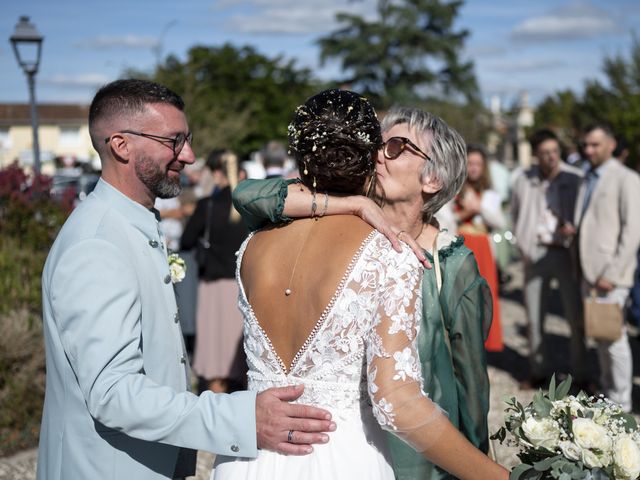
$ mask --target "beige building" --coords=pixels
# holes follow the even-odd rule
[[[38,130],[39,136],[40,154],[43,173],[52,174],[55,170],[55,158],[60,157],[67,166],[75,162],[84,163],[89,163],[95,168],[99,168],[98,156],[91,144],[88,129],[88,105],[58,104],[38,104],[39,126]],[[21,166],[28,168],[33,165],[33,145],[30,112],[29,104],[0,104],[0,169],[17,160]]]

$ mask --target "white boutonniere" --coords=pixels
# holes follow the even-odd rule
[[[168,254],[168,261],[171,279],[174,284],[181,282],[185,278],[186,272],[186,263],[179,255],[175,253]]]

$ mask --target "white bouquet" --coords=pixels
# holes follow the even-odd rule
[[[593,397],[581,392],[576,396],[568,395],[571,383],[571,376],[556,387],[555,376],[551,380],[547,394],[538,391],[529,405],[523,406],[513,397],[506,401],[508,406],[505,411],[505,425],[490,438],[503,442],[509,432],[520,449],[518,456],[522,462],[512,470],[510,480],[545,480],[549,479],[566,480],[580,479],[589,480],[640,479],[640,435],[634,417],[626,413],[618,406],[603,396]]]

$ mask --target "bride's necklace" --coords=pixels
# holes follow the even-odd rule
[[[317,220],[317,218],[310,222],[311,224],[308,228],[300,247],[298,251],[288,283],[287,287],[284,291],[285,296],[289,296],[293,293],[291,289],[292,280],[295,273],[298,261],[300,257],[302,251],[306,243],[314,224]]]

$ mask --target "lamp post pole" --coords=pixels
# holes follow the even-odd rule
[[[33,140],[33,167],[36,174],[40,174],[41,168],[39,143],[38,134],[38,118],[37,105],[35,95],[35,77],[39,67],[43,37],[38,32],[34,25],[29,22],[29,17],[23,15],[16,26],[14,33],[10,38],[16,58],[19,64],[27,77],[30,101],[30,112]],[[27,50],[34,47],[36,48],[35,55],[29,58]]]
[[[35,73],[28,72],[27,75],[29,92],[30,102],[31,124],[32,128],[33,144],[34,168],[35,174],[40,174],[41,170],[40,151],[38,129],[38,115],[35,94]]]

